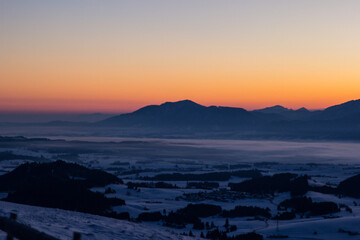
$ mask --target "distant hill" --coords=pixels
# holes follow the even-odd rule
[[[360,100],[353,100],[344,103],[326,108],[322,113],[322,118],[327,119],[343,119],[347,118],[347,119],[351,118],[359,120],[360,116]]]
[[[166,127],[195,127],[207,127],[211,126],[216,127],[246,127],[267,124],[276,121],[299,120],[306,120],[317,119],[319,112],[313,112],[303,108],[296,110],[289,109],[279,105],[262,109],[252,111],[248,111],[242,108],[215,106],[211,106],[207,107],[189,100],[184,100],[176,102],[167,102],[160,105],[150,105],[139,109],[131,113],[123,114],[106,119],[97,123],[100,126],[121,126],[151,127],[157,126]]]
[[[102,187],[111,184],[123,183],[121,179],[109,173],[100,170],[90,169],[74,163],[69,163],[62,161],[42,163],[26,163],[19,166],[10,172],[0,176],[0,191],[9,193],[7,197],[3,200],[11,202],[26,204],[30,205],[64,209],[89,213],[106,216],[110,213],[112,206],[124,205],[126,201],[116,198],[107,198],[102,194],[88,190],[94,187]]]
[[[250,124],[259,120],[258,116],[251,113],[242,108],[220,107],[214,106],[206,107],[189,100],[182,100],[184,101],[172,102],[167,102],[160,105],[152,105],[144,107],[132,113],[124,114],[109,118],[98,123],[98,125],[103,126],[150,126],[173,127],[195,126],[199,127],[210,126],[238,126],[242,124]]]
[[[253,110],[257,112],[268,113],[282,113],[291,111],[293,110],[284,107],[280,105],[275,105],[275,106],[263,108],[264,109]]]
[[[310,111],[305,108],[301,108],[296,110],[286,108],[279,105],[252,111],[248,111],[242,108],[238,108],[217,106],[204,106],[189,100],[174,102],[167,102],[160,105],[150,105],[133,112],[112,117],[96,123],[93,125],[99,127],[117,127],[129,129],[147,129],[147,136],[153,136],[157,137],[166,136],[181,136],[190,137],[199,132],[206,137],[236,138],[287,139],[328,139],[351,140],[360,140],[360,100],[351,101],[338,105],[329,107],[324,110]],[[137,136],[141,135],[141,131],[137,131]]]
[[[25,132],[30,130],[37,129],[52,135],[61,134],[65,132],[95,136],[147,137],[162,138],[206,138],[239,139],[274,139],[293,140],[298,139],[321,140],[360,140],[360,100],[355,100],[329,107],[323,110],[310,111],[305,108],[294,110],[278,105],[262,109],[250,111],[241,108],[218,106],[203,106],[188,99],[176,102],[168,102],[158,105],[149,105],[130,113],[116,115],[97,122],[77,122],[55,121],[44,123],[34,123],[30,124],[16,123],[1,126],[7,130],[14,127],[16,133],[23,128]]]
[[[284,107],[279,105],[275,105],[275,106],[265,108],[257,110],[252,111],[255,112],[259,112],[267,114],[276,114],[281,116],[289,120],[300,120],[309,119],[315,116],[314,112],[312,112],[305,108],[304,107],[296,110],[290,109]]]

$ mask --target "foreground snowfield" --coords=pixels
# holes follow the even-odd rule
[[[130,240],[150,239],[157,240],[169,239],[180,240],[191,239],[195,240],[200,238],[183,236],[161,227],[154,225],[136,223],[93,215],[57,209],[44,208],[11,203],[0,201],[0,216],[9,216],[10,212],[14,212],[18,214],[18,221],[29,225],[38,230],[42,231],[60,239],[66,240],[71,239],[73,232],[81,232],[83,240],[98,239],[105,240],[109,239]],[[327,240],[335,240],[344,239],[359,240],[360,236],[351,236],[345,233],[341,233],[337,230],[341,228],[345,230],[355,231],[360,228],[360,217],[357,212],[352,215],[333,219],[325,219],[321,218],[313,219],[305,219],[279,223],[279,232],[277,232],[275,221],[270,221],[269,226],[265,226],[257,230],[258,233],[264,234],[264,237],[275,234],[288,235],[290,239],[318,240],[322,239]],[[0,232],[0,238],[5,237],[5,233]]]
[[[167,230],[158,228],[154,226],[145,225],[126,221],[113,219],[94,215],[75,212],[57,209],[44,208],[11,203],[0,201],[0,216],[9,216],[10,212],[14,212],[18,214],[18,221],[22,223],[27,224],[38,230],[42,231],[55,237],[65,240],[72,239],[73,232],[81,232],[83,240],[89,240],[93,239],[102,240],[111,240],[118,239],[131,240],[152,239],[156,240],[171,239],[177,240],[188,239],[199,239],[190,237],[179,235]],[[3,238],[6,234],[0,231],[0,237]]]
[[[345,217],[333,219],[315,219],[311,220],[297,221],[293,223],[288,222],[279,224],[279,231],[281,235],[285,235],[292,236],[286,239],[320,240],[343,240],[347,239],[356,240],[360,239],[360,236],[351,236],[346,233],[340,233],[339,230],[340,228],[345,230],[354,232],[360,229],[360,216],[348,216],[350,217]],[[257,233],[268,234],[268,233],[272,234],[276,233],[276,227],[269,227],[268,229],[260,231]]]
[[[170,173],[197,174],[216,172],[257,169],[265,175],[272,175],[278,173],[291,173],[310,176],[309,182],[310,186],[330,186],[335,187],[346,178],[360,174],[359,143],[313,142],[249,141],[211,140],[163,140],[133,139],[121,142],[105,140],[109,142],[61,141],[17,141],[3,142],[0,148],[0,152],[10,151],[16,155],[38,157],[41,161],[48,162],[59,159],[110,172],[127,182],[152,182],[142,177],[152,177],[158,174]],[[197,237],[202,232],[206,234],[207,230],[193,230],[191,223],[182,229],[165,227],[161,221],[137,223],[118,220],[86,214],[55,209],[27,206],[0,201],[0,216],[9,216],[9,212],[17,212],[19,221],[61,239],[71,239],[74,231],[82,233],[82,239],[197,239],[180,235],[180,233],[192,231]],[[234,218],[229,219],[230,223],[237,226],[237,230],[227,234],[231,236],[255,231],[268,239],[272,235],[288,236],[288,239],[360,240],[360,200],[353,198],[309,191],[306,196],[312,198],[314,202],[330,201],[339,204],[344,204],[351,208],[352,213],[343,209],[339,212],[322,216],[301,217],[299,213],[295,219],[276,222],[275,220],[250,217]],[[114,207],[114,211],[130,213],[131,218],[137,218],[141,212],[174,211],[191,203],[204,203],[218,205],[225,210],[233,209],[236,205],[269,208],[273,217],[279,212],[277,208],[279,203],[291,197],[289,192],[260,197],[252,196],[223,199],[209,197],[205,199],[200,198],[186,199],[184,193],[212,192],[208,190],[187,188],[187,181],[177,181],[169,179],[167,183],[176,185],[180,188],[148,188],[130,189],[124,184],[114,184],[101,188],[93,188],[92,190],[104,193],[108,186],[116,192],[106,194],[107,197],[117,197],[125,200],[127,205]],[[19,159],[3,159],[0,163],[0,174],[7,173],[28,160],[23,158]],[[213,223],[224,231],[225,218],[218,215],[200,219],[204,222]],[[241,182],[247,178],[232,177],[226,181],[216,181],[222,189],[227,189],[230,182]],[[6,197],[7,193],[0,193],[0,198]],[[232,169],[237,164],[245,166]],[[6,234],[0,232],[0,239]],[[358,235],[348,235],[353,233]]]

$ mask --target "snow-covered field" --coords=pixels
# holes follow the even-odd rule
[[[259,141],[225,140],[127,139],[106,138],[92,139],[78,138],[71,141],[50,141],[11,143],[3,143],[0,147],[0,152],[9,151],[15,154],[38,157],[46,161],[52,161],[60,159],[107,171],[116,175],[126,182],[152,182],[141,178],[166,173],[187,173],[198,174],[203,173],[258,169],[265,175],[271,175],[277,173],[293,173],[311,176],[309,183],[314,186],[335,186],[344,179],[360,173],[360,143],[309,142]],[[13,211],[18,212],[19,220],[40,230],[51,234],[62,239],[70,239],[74,231],[82,232],[84,239],[187,239],[179,233],[192,231],[198,238],[205,230],[193,230],[190,224],[183,229],[167,228],[160,222],[137,223],[106,218],[92,215],[61,210],[27,206],[0,201],[0,215],[7,215]],[[345,204],[352,209],[352,214],[343,209],[338,213],[307,218],[296,217],[296,219],[283,221],[257,219],[253,217],[231,218],[229,223],[237,226],[237,231],[231,232],[229,236],[254,231],[261,234],[266,238],[272,235],[286,235],[291,239],[360,239],[360,235],[350,235],[338,230],[342,229],[354,233],[360,232],[360,199],[310,192],[306,195],[312,198],[314,202],[331,201],[337,204]],[[125,185],[111,185],[104,188],[94,188],[93,191],[104,192],[107,187],[111,187],[116,192],[105,195],[109,197],[118,197],[125,200],[126,205],[113,208],[119,212],[128,212],[133,219],[143,212],[166,211],[174,211],[192,203],[182,196],[189,193],[209,192],[213,190],[191,189],[185,188],[188,181],[165,181],[180,187],[175,189],[151,188],[140,187],[139,190],[130,189]],[[269,208],[273,216],[277,214],[277,205],[282,201],[290,198],[290,193],[280,193],[268,198],[245,197],[220,201],[213,199],[202,199],[195,203],[207,203],[221,206],[225,210],[233,209],[237,205]],[[0,161],[0,170],[2,174],[10,171],[27,160],[14,159]],[[215,216],[200,219],[204,222],[213,222],[222,229],[226,218]],[[219,181],[220,188],[227,188],[229,182],[242,182],[245,178],[232,177],[226,181]],[[236,169],[232,169],[237,164],[244,164]],[[6,197],[2,193],[0,197]]]
[[[0,216],[9,216],[10,212],[18,213],[18,221],[62,240],[71,240],[74,232],[78,232],[82,234],[82,239],[87,240],[112,240],[116,239],[133,240],[151,239],[155,240],[176,239],[196,239],[174,233],[170,230],[158,228],[141,224],[93,215],[63,210],[38,207],[17,204],[0,201]],[[6,234],[0,231],[0,237],[5,238]]]

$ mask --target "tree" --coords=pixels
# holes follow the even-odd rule
[[[229,220],[230,219],[226,218],[224,227],[227,229],[229,228]]]
[[[210,229],[210,227],[209,222],[206,222],[205,227],[206,225],[206,229]]]

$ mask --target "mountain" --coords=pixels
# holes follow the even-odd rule
[[[193,126],[202,127],[210,126],[233,127],[246,127],[258,125],[267,125],[271,123],[279,122],[304,121],[308,123],[312,121],[349,121],[353,120],[356,121],[360,119],[360,100],[355,100],[329,107],[324,110],[310,111],[306,108],[302,108],[295,110],[286,108],[282,106],[278,105],[252,111],[248,111],[242,108],[215,106],[211,106],[207,107],[194,102],[190,100],[184,100],[176,102],[166,102],[160,105],[149,105],[130,113],[123,114],[108,118],[95,124],[99,126],[111,126],[162,127],[176,127]]]
[[[349,140],[360,140],[360,100],[355,100],[329,107],[324,110],[310,111],[305,108],[294,110],[279,105],[252,111],[248,111],[242,108],[215,106],[204,106],[189,100],[184,100],[176,102],[168,102],[158,105],[149,105],[130,113],[116,115],[94,123],[86,122],[74,122],[56,121],[44,123],[34,123],[30,124],[18,123],[0,126],[7,130],[12,129],[17,135],[22,128],[26,131],[36,129],[36,135],[41,126],[42,135],[48,131],[52,136],[55,132],[72,132],[95,136],[149,137],[164,138],[202,138],[245,139],[294,139]]]
[[[259,112],[267,114],[276,114],[281,116],[285,119],[290,120],[302,120],[309,119],[314,116],[313,112],[310,111],[305,108],[304,107],[296,110],[286,108],[280,105],[276,105],[274,106],[256,110],[252,111],[254,112]]]
[[[301,108],[296,110],[286,108],[279,105],[252,111],[248,111],[242,108],[215,106],[204,106],[189,100],[174,102],[167,102],[160,105],[150,105],[133,112],[112,117],[96,123],[92,126],[103,127],[117,127],[126,129],[126,134],[139,136],[140,135],[154,137],[174,136],[193,137],[225,138],[260,139],[268,138],[273,139],[321,139],[360,140],[360,100],[351,101],[322,110],[310,111],[305,108]]]
[[[119,116],[112,117],[98,123],[101,126],[140,126],[183,127],[195,126],[199,127],[212,126],[232,126],[244,124],[250,124],[258,120],[258,117],[242,108],[223,107],[213,106],[206,107],[189,100],[182,100],[184,101],[172,102],[167,102],[160,105],[152,105],[144,107],[132,113],[117,115]]]
[[[270,113],[275,113],[275,114],[287,112],[291,111],[293,110],[284,107],[280,105],[276,105],[274,106],[265,108],[256,110],[254,110],[255,112]]]
[[[252,111],[248,111],[242,108],[215,106],[211,106],[207,107],[194,102],[190,100],[183,100],[176,102],[167,102],[160,105],[150,105],[139,109],[131,113],[123,114],[106,119],[97,123],[98,126],[117,126],[122,127],[126,126],[141,127],[200,127],[205,128],[210,126],[215,127],[227,128],[232,127],[253,129],[252,127],[260,125],[267,125],[272,122],[276,121],[299,120],[308,120],[317,115],[305,108],[301,108],[297,110],[289,109],[279,105],[262,109]]]
[[[0,208],[0,212],[2,216],[9,216],[11,212],[16,212],[19,216],[19,221],[36,229],[59,239],[73,239],[73,232],[76,231],[83,233],[81,239],[92,240],[96,239],[107,240],[112,240],[116,239],[123,240],[140,240],[147,239],[170,240],[197,240],[201,238],[197,237],[189,237],[176,233],[156,224],[146,224],[137,222],[133,222],[111,218],[99,216],[91,214],[77,212],[58,209],[32,206],[1,201]],[[1,231],[0,235],[4,240],[6,237],[6,233]]]
[[[322,113],[322,118],[327,119],[346,119],[350,120],[351,118],[354,119],[359,120],[360,118],[360,99],[358,100],[354,100],[350,101],[337,105],[332,106],[325,109]]]

